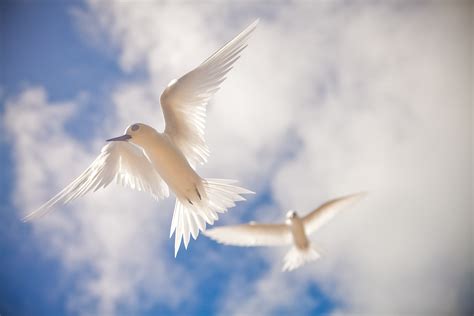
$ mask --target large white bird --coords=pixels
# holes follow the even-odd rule
[[[204,234],[222,244],[247,247],[254,246],[279,246],[290,245],[292,246],[284,259],[283,271],[290,271],[295,269],[308,262],[318,259],[321,256],[311,246],[308,236],[315,232],[330,220],[341,210],[354,203],[366,194],[364,192],[334,199],[327,202],[317,208],[302,218],[298,216],[297,212],[291,210],[287,212],[287,219],[285,223],[281,224],[261,224],[253,222],[246,224],[231,226],[225,226],[219,227],[205,231]]]
[[[113,181],[136,190],[148,192],[158,200],[169,196],[169,187],[177,197],[170,231],[170,238],[175,232],[175,257],[183,239],[186,249],[191,236],[196,239],[200,230],[205,231],[206,223],[212,225],[218,218],[218,213],[222,213],[235,205],[235,201],[245,200],[241,195],[253,192],[231,184],[237,181],[218,179],[203,179],[194,170],[194,165],[206,163],[209,151],[204,138],[206,107],[209,100],[217,91],[243,50],[247,47],[247,40],[259,21],[257,20],[207,59],[200,65],[177,80],[172,80],[163,92],[160,99],[166,125],[164,132],[160,133],[148,125],[137,123],[127,127],[124,135],[110,139],[108,144],[103,147],[100,154],[90,166],[74,181],[43,205],[25,217],[24,222],[48,214],[57,203],[67,203],[90,192],[107,186]]]

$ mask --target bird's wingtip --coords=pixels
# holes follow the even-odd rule
[[[246,29],[252,31],[254,30],[259,23],[260,19],[261,18],[258,18],[256,19],[250,24],[249,25]]]
[[[243,188],[242,187],[242,192],[238,193],[241,194],[245,194],[253,195],[257,194],[253,191]],[[242,197],[244,201],[247,200],[243,197]]]
[[[369,193],[369,191],[360,191],[360,192],[353,194],[353,196],[358,198],[361,199],[366,197]]]
[[[202,230],[202,234],[207,237],[211,237],[212,232],[210,235],[210,232],[214,229],[207,229],[203,231]]]
[[[34,219],[35,217],[35,212],[31,212],[21,218],[20,220],[21,222],[26,223]]]

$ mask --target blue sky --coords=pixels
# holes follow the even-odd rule
[[[430,313],[469,313],[473,307],[465,300],[472,295],[472,237],[469,221],[472,193],[469,106],[469,88],[473,78],[468,72],[470,32],[468,2],[449,5],[427,1],[412,6],[402,2],[386,5],[335,3],[213,4],[114,3],[107,7],[96,2],[5,2],[1,3],[1,78],[0,207],[0,315],[129,314],[150,315],[161,314],[259,314]],[[147,196],[114,186],[62,208],[40,221],[25,225],[19,221],[20,216],[43,202],[85,169],[98,153],[105,139],[115,136],[136,119],[163,128],[158,100],[161,89],[173,78],[191,69],[256,18],[261,21],[243,56],[209,107],[205,136],[211,149],[211,161],[199,171],[206,177],[235,178],[258,194],[222,215],[217,225],[250,221],[281,221],[289,208],[305,213],[328,199],[365,189],[371,192],[366,201],[339,217],[311,241],[323,250],[323,258],[292,273],[280,273],[284,249],[251,249],[220,246],[202,235],[175,259],[168,233],[174,199],[157,203]],[[445,265],[453,266],[453,271],[444,271]]]

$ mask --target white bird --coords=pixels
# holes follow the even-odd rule
[[[301,218],[296,212],[291,210],[286,213],[287,220],[282,224],[261,224],[253,222],[246,224],[219,227],[205,231],[204,234],[222,244],[247,247],[254,246],[279,246],[290,245],[292,246],[284,259],[283,271],[290,271],[295,269],[308,262],[318,259],[321,255],[312,248],[308,236],[315,232],[330,220],[341,210],[354,203],[366,194],[364,192],[342,197],[328,201],[305,216]]]
[[[231,184],[237,181],[217,179],[202,179],[193,168],[197,163],[204,164],[210,154],[204,138],[206,106],[212,96],[216,93],[244,49],[250,35],[258,23],[258,19],[243,31],[207,59],[200,65],[177,80],[172,80],[163,92],[160,99],[166,125],[165,130],[161,133],[148,125],[137,123],[127,127],[124,135],[111,139],[102,149],[100,154],[88,168],[74,181],[39,208],[23,218],[25,222],[49,213],[56,204],[69,202],[90,192],[105,187],[115,180],[119,184],[150,193],[155,199],[159,200],[169,196],[169,188],[175,193],[176,201],[170,232],[170,238],[175,232],[175,257],[183,238],[186,249],[191,236],[196,239],[200,231],[205,231],[206,223],[212,225],[218,218],[218,213],[224,213],[229,208],[236,206],[234,202],[246,200],[240,194],[249,194],[253,192]]]

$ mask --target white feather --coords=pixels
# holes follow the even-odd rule
[[[239,58],[241,53],[246,46],[249,36],[255,28],[259,20],[257,20],[207,59],[200,65],[177,80],[172,80],[162,94],[160,99],[166,124],[165,132],[181,150],[188,160],[191,165],[201,164],[206,162],[210,152],[206,144],[204,137],[206,110],[207,104],[212,96],[218,91],[221,84],[226,78],[226,74],[231,70],[233,65]]]
[[[23,218],[22,221],[28,221],[45,215],[51,211],[56,204],[62,204],[67,203],[90,192],[106,187],[114,180],[118,183],[124,186],[128,186],[135,190],[142,191],[149,193],[156,199],[163,199],[169,195],[169,188],[156,171],[144,153],[143,150],[127,142],[111,142],[103,147],[100,154],[84,172],[70,184],[43,205]]]
[[[310,213],[303,217],[303,221],[305,228],[306,234],[309,235],[313,233],[323,226],[333,218],[337,213],[360,200],[360,199],[367,194],[364,192],[354,194],[334,199],[327,202],[317,208]]]
[[[291,244],[292,240],[290,229],[286,224],[259,224],[251,222],[253,223],[239,225],[218,227],[205,231],[204,234],[220,243],[228,245],[239,246],[279,246]]]
[[[317,260],[320,256],[313,248],[309,247],[306,249],[299,249],[293,246],[287,253],[284,258],[284,263],[282,271],[291,271],[311,261]]]
[[[170,237],[175,233],[175,256],[177,255],[182,239],[186,249],[191,236],[196,239],[200,230],[204,232],[207,224],[212,225],[218,218],[218,213],[222,213],[226,212],[228,208],[235,206],[235,202],[246,200],[240,194],[253,194],[253,192],[243,188],[229,184],[236,182],[232,180],[222,179],[205,179],[203,182],[205,193],[202,200],[198,203],[189,204],[187,201],[181,201],[177,198],[170,231]]]

